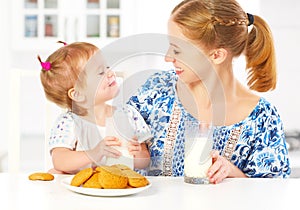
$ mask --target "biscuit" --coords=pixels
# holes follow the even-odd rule
[[[131,168],[125,165],[121,164],[115,164],[110,166],[115,167],[116,167],[122,170],[131,170]]]
[[[50,181],[54,179],[54,176],[52,174],[48,173],[40,172],[35,172],[37,173],[32,173],[29,177],[28,176],[29,180],[37,180],[46,181]]]
[[[82,186],[88,188],[102,188],[102,187],[99,181],[99,172],[95,172]]]
[[[99,166],[100,173],[99,174],[99,181],[101,185],[104,189],[123,189],[127,187],[128,182],[128,178],[119,168],[110,166]]]
[[[80,171],[75,174],[71,181],[71,185],[74,186],[78,187],[88,180],[92,175],[93,173],[93,169],[91,168],[86,168]]]
[[[121,171],[128,177],[128,185],[132,187],[138,188],[139,187],[143,187],[149,184],[149,181],[142,175],[130,169],[131,170],[125,170]]]

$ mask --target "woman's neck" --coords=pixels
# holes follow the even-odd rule
[[[229,65],[223,64],[224,65],[215,67],[215,71],[210,74],[205,80],[200,80],[193,83],[187,85],[183,85],[179,82],[177,86],[178,89],[178,95],[183,104],[192,115],[200,120],[210,121],[216,124],[220,125],[225,123],[226,115],[226,105],[231,101],[235,99],[240,85],[233,75],[232,65],[228,64]],[[185,86],[186,90],[184,92],[183,88],[178,88]]]

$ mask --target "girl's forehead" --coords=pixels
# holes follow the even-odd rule
[[[96,52],[88,61],[85,67],[85,69],[96,69],[100,67],[101,66],[106,66],[106,62],[100,50]]]

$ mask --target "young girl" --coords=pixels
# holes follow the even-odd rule
[[[106,65],[100,50],[95,46],[89,43],[81,42],[76,42],[62,47],[49,56],[44,63],[38,55],[42,68],[40,75],[41,82],[47,99],[67,110],[58,117],[51,131],[49,142],[50,151],[54,168],[48,171],[52,173],[66,173],[73,174],[86,167],[91,167],[100,164],[105,164],[105,157],[119,158],[122,154],[117,150],[115,146],[121,146],[121,141],[117,137],[111,136],[105,136],[105,119],[113,116],[115,108],[106,103],[118,94],[119,88],[116,82],[116,76]],[[149,154],[145,144],[134,140],[149,137],[149,132],[144,126],[138,137],[133,138],[133,141],[129,141],[128,148],[129,152],[135,157],[134,163],[134,167],[139,168],[146,168],[149,162]],[[138,113],[126,105],[126,108],[136,120]]]

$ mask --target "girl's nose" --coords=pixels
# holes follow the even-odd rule
[[[108,70],[106,74],[108,78],[115,77],[115,72],[114,72],[110,70]]]

